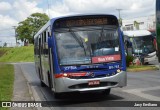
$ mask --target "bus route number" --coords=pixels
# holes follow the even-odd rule
[[[119,65],[112,65],[114,66],[109,66],[109,69],[118,69],[119,67]]]

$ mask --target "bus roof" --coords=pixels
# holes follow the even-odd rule
[[[50,20],[53,22],[58,19],[68,18],[72,17],[76,17],[89,16],[111,16],[116,18],[116,19],[118,18],[114,15],[110,14],[78,14],[74,15],[66,15],[53,18]]]
[[[123,34],[130,37],[137,37],[142,36],[151,35],[151,32],[150,32],[146,30],[136,30],[132,31],[123,31]]]
[[[56,17],[51,19],[38,31],[34,37],[35,38],[41,33],[45,30],[46,30],[46,28],[50,26],[51,30],[52,29],[52,25],[50,24],[54,24],[55,21],[63,19],[68,19],[73,18],[84,17],[97,16],[102,16],[100,17],[105,16],[107,16],[113,18],[111,19],[116,19],[118,21],[117,17],[113,15],[109,14],[79,14],[75,15],[71,15]]]

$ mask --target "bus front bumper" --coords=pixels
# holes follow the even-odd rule
[[[148,56],[144,58],[144,63],[154,61],[156,61],[156,52],[155,52],[148,54]]]
[[[127,73],[125,71],[121,71],[121,72],[116,74],[116,75],[108,77],[99,78],[87,79],[76,79],[64,78],[66,77],[62,78],[56,78],[55,81],[55,91],[56,93],[67,92],[78,92],[95,91],[102,90],[118,87],[122,87],[126,86],[127,82]],[[93,86],[89,86],[88,83],[90,81],[99,81],[100,83],[99,85]]]

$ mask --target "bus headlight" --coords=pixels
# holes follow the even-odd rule
[[[62,75],[65,77],[69,76],[65,73]]]
[[[119,69],[118,68],[117,73],[120,73],[122,71]]]

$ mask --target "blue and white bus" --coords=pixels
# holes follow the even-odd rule
[[[49,20],[47,24],[42,27],[34,37],[35,61],[36,70],[39,75],[40,80],[42,86],[46,86],[50,87],[53,92],[54,90],[54,94],[57,98],[61,93],[70,92],[82,92],[103,91],[103,93],[108,94],[110,93],[110,89],[117,87],[122,87],[126,86],[126,64],[124,48],[122,33],[119,27],[118,21],[116,17],[112,15],[107,15],[81,15],[56,18]]]
[[[132,52],[131,52],[134,57],[140,57],[141,59],[141,63],[143,64],[147,64],[152,61],[156,61],[156,49],[154,45],[155,36],[154,38],[151,33],[152,32],[150,32],[147,30],[133,30],[129,31],[123,31],[124,36],[124,40],[126,43],[126,41],[131,43],[132,44],[131,48],[132,46]]]

